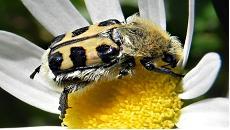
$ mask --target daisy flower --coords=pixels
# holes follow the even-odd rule
[[[195,98],[200,96],[207,92],[217,77],[221,62],[219,55],[213,52],[205,55],[200,61],[197,66],[187,73],[182,79],[163,74],[145,71],[139,64],[135,70],[135,74],[131,77],[126,77],[122,80],[102,81],[96,83],[76,92],[70,94],[68,98],[70,108],[68,108],[63,123],[70,128],[170,128],[217,127],[228,127],[228,104],[229,102],[227,98],[215,98],[203,100],[184,107],[183,103],[187,100]],[[0,41],[1,45],[0,52],[0,74],[1,78],[0,83],[1,88],[23,101],[33,106],[52,113],[59,114],[58,107],[59,103],[60,92],[51,87],[39,75],[32,81],[29,76],[35,67],[41,63],[40,58],[44,50],[25,39],[15,34],[4,31],[0,31]],[[70,1],[62,0],[42,0],[38,1],[22,0],[22,2],[39,22],[52,34],[55,36],[77,28],[89,25],[89,24],[72,5]],[[124,21],[124,17],[118,0],[85,0],[86,5],[93,23],[113,18]],[[138,5],[141,17],[143,17],[151,20],[166,30],[166,22],[164,4],[163,0],[139,0]],[[181,62],[182,69],[186,64],[188,57],[192,39],[194,20],[194,0],[189,0],[189,14],[187,34],[184,49],[184,58]]]

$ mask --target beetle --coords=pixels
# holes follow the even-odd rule
[[[42,57],[42,64],[31,74],[31,78],[34,78],[35,74],[41,71],[46,78],[56,86],[63,89],[61,94],[59,110],[61,111],[60,119],[63,119],[65,115],[65,111],[68,107],[68,94],[83,88],[88,85],[88,84],[99,80],[121,78],[132,73],[136,65],[135,57],[141,57],[139,62],[143,65],[146,70],[168,74],[179,77],[184,75],[173,72],[170,68],[175,68],[180,60],[183,59],[183,49],[180,42],[176,37],[172,36],[167,32],[157,25],[136,15],[133,15],[126,20],[126,22],[120,22],[115,19],[111,19],[92,25],[81,28],[65,34],[62,34],[54,38],[49,48],[47,49]],[[154,63],[159,60],[161,60],[167,64],[163,66],[158,66]]]

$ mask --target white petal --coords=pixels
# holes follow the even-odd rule
[[[178,96],[183,99],[191,99],[200,96],[206,92],[207,92],[214,82],[217,76],[221,65],[221,61],[219,55],[216,53],[208,53],[203,57],[196,67],[186,74],[182,81],[183,89],[184,87],[184,92]]]
[[[155,23],[159,25],[165,30],[166,30],[166,17],[165,12],[164,1],[162,0],[138,0],[138,4],[140,15],[143,17],[151,20]]]
[[[5,90],[14,96],[27,103],[31,105],[46,111],[54,113],[59,113],[58,109],[57,111],[59,98],[59,93],[48,87],[48,84],[41,80],[39,76],[36,76],[34,80],[31,80],[29,76],[33,72],[35,68],[41,64],[40,58],[43,52],[43,50],[22,37],[16,35],[8,32],[0,31],[0,46],[1,44],[0,51],[0,78],[1,76],[0,84],[1,88]]]
[[[192,41],[194,26],[194,20],[195,16],[194,18],[195,12],[195,0],[189,0],[189,14],[188,21],[187,32],[184,46],[184,50],[183,54],[184,52],[182,67],[184,68],[187,62],[188,58],[191,45]]]
[[[215,127],[224,128],[229,127],[229,100],[226,98],[215,98],[211,99],[207,99],[190,105],[186,107],[181,110],[181,115],[179,119],[179,121],[176,125],[177,127],[182,128],[190,128],[188,129],[195,128],[217,128]]]
[[[22,0],[23,3],[32,14],[48,31],[55,36],[56,36],[63,33],[74,30],[81,27],[89,25],[88,24],[88,23],[80,14],[71,3],[69,0]]]
[[[89,12],[91,19],[94,22],[92,23],[96,23],[110,19],[116,19],[120,21],[124,21],[124,17],[120,6],[119,0],[85,0],[85,2],[87,9]]]
[[[24,127],[10,128],[2,128],[0,129],[7,130],[48,130],[52,129],[59,130],[66,130],[67,128],[66,127],[56,126],[37,126],[35,127]]]

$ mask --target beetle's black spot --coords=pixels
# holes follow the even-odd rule
[[[86,66],[86,52],[84,48],[82,47],[73,47],[72,46],[71,51],[70,57],[74,65],[74,67],[82,67]]]
[[[58,52],[55,53],[50,55],[48,59],[49,65],[49,67],[55,75],[56,75],[59,70],[60,70],[61,64],[63,60],[62,54]]]
[[[54,38],[51,42],[51,47],[55,45],[54,44],[61,41],[65,36],[65,34],[61,34],[63,35],[60,35]]]
[[[87,26],[76,30],[72,32],[72,37],[74,37],[79,35],[85,32],[89,29],[89,26]]]
[[[99,23],[98,26],[106,26],[116,24],[120,24],[120,22],[118,20],[114,19],[110,19]]]
[[[98,51],[98,55],[102,60],[103,62],[107,63],[111,62],[111,60],[115,59],[119,54],[119,50],[111,46],[104,44],[101,45],[96,48],[97,53]]]
[[[52,42],[52,43],[56,43],[62,40],[65,36],[65,34],[61,34],[63,35],[60,35],[54,38]]]

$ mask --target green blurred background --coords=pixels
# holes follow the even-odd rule
[[[220,54],[222,61],[222,65],[219,76],[211,89],[205,95],[188,102],[190,103],[204,98],[217,97],[221,96],[222,97],[226,96],[228,92],[229,64],[228,19],[228,1],[208,0],[196,0],[195,30],[190,54],[188,64],[186,68],[187,71],[196,65],[205,53],[210,52],[217,52]],[[0,30],[9,31],[22,36],[45,49],[48,47],[49,43],[53,37],[49,32],[47,32],[43,26],[39,24],[19,0],[10,1],[4,0],[0,0]],[[29,126],[52,125],[60,125],[60,120],[58,119],[58,115],[51,114],[31,106],[17,99],[1,89],[0,90],[0,127],[22,127]],[[176,35],[183,42],[185,39],[187,24],[187,13],[188,1],[186,0],[180,1],[172,0],[170,1],[166,1],[167,23],[167,29],[172,35]],[[122,7],[125,17],[138,12],[137,4],[137,0],[121,0]],[[90,19],[84,4],[84,0],[71,0],[78,10],[89,20]],[[217,11],[213,8],[216,7]],[[217,12],[221,13],[217,15]]]

